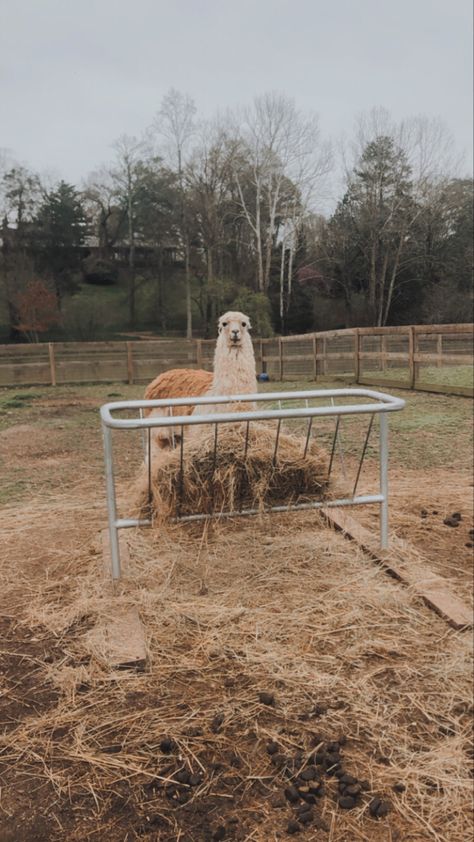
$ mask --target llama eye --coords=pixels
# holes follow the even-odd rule
[[[247,326],[245,322],[240,323],[243,325],[241,326],[245,328]]]
[[[226,327],[228,323],[227,322],[223,322],[222,325],[224,327]]]

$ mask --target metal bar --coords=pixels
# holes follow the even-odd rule
[[[113,580],[120,578],[121,572],[120,553],[117,524],[117,512],[115,488],[113,461],[112,431],[104,425],[102,426],[103,434],[104,451],[107,494],[107,504],[110,542],[111,564],[111,571]]]
[[[341,432],[337,441],[338,450],[341,463],[342,474],[345,481],[347,477],[345,465],[343,448],[342,437],[342,432]],[[331,398],[331,405],[335,408],[334,400],[335,399]],[[342,428],[342,419],[340,425]]]
[[[178,502],[178,513],[181,506],[183,494],[184,482],[184,428],[185,427],[181,426],[180,447],[180,472],[179,479]]]
[[[382,502],[382,495],[378,494],[372,495],[364,495],[354,498],[344,498],[336,501],[332,500],[316,501],[309,503],[305,503],[275,506],[266,508],[264,513],[281,512],[299,510],[307,510],[315,508],[319,508],[344,506],[377,504]],[[172,522],[184,522],[194,520],[202,520],[210,518],[232,517],[261,514],[262,509],[243,509],[239,511],[219,512],[211,514],[204,513],[193,515],[187,515],[174,518]],[[118,519],[115,523],[117,529],[122,528],[129,528],[141,526],[152,526],[152,521],[148,519]]]
[[[244,464],[247,457],[249,440],[250,421],[246,421],[246,429],[244,449]],[[243,503],[242,496],[243,474],[242,476],[239,489],[239,499],[240,501],[239,512],[242,512]]]
[[[149,416],[145,419],[114,419],[110,413],[125,409],[152,408],[189,405],[198,406],[209,404],[259,402],[327,398],[334,396],[343,397],[366,397],[379,402],[375,405],[364,404],[319,407],[308,409],[278,410],[282,415],[276,416],[274,409],[269,416],[267,411],[255,411],[247,413],[221,413],[219,420],[223,421],[246,420],[251,417],[257,420],[264,420],[271,417],[285,417],[294,416],[356,414],[368,412],[397,411],[404,408],[405,401],[380,392],[366,389],[342,389],[338,390],[318,390],[277,393],[260,393],[249,395],[216,396],[195,398],[189,397],[170,400],[114,402],[103,405],[100,410],[102,419],[108,426],[128,429],[151,426],[165,426],[169,423],[164,417]],[[201,416],[175,416],[176,425],[187,424],[207,423],[217,420],[215,413]]]
[[[172,448],[174,449],[176,445],[175,440],[174,428],[173,423],[170,428],[171,432],[171,436]],[[172,419],[173,417],[172,407],[170,405],[168,409],[168,410],[170,418]]]
[[[380,505],[380,544],[382,549],[388,549],[388,419],[385,414],[381,414],[379,424],[379,435],[380,439],[379,443],[380,453],[380,493],[382,497]]]
[[[244,447],[244,459],[246,459],[248,451],[249,434],[250,426],[250,421],[247,421],[246,426],[245,446]]]
[[[357,473],[354,485],[353,492],[353,496],[355,496],[363,462],[364,459],[374,419],[375,416],[372,413],[370,420],[360,459]]]
[[[281,424],[281,418],[278,422],[276,435],[275,446],[273,457],[273,466],[277,465],[276,464],[278,447],[280,434]]]
[[[218,429],[218,425],[217,423],[215,424],[214,439],[213,464],[213,476],[216,468],[217,452]]]
[[[147,436],[145,428],[142,428],[140,433],[141,437],[143,453],[144,460],[146,460],[147,456],[147,452],[146,441]],[[143,407],[139,407],[139,415],[140,419],[144,419]]]
[[[152,478],[152,468],[151,461],[152,463],[151,452],[151,428],[148,428],[147,445],[147,458],[148,480],[148,504],[151,515],[152,497],[152,492],[151,488]]]
[[[330,508],[341,506],[364,505],[381,503],[382,498],[380,494],[374,495],[366,495],[356,498],[345,498],[337,501],[327,500],[308,503],[289,505],[272,506],[265,509],[263,513],[282,512],[316,509],[329,507]],[[245,509],[241,511],[218,512],[211,515],[205,514],[187,515],[175,520],[181,522],[203,520],[212,517],[218,518],[225,517],[233,517],[262,514],[262,509]]]
[[[336,425],[335,430],[332,446],[329,466],[328,471],[328,475],[327,479],[329,480],[331,474],[334,457],[336,442],[338,434],[340,422],[340,416],[338,416],[336,421]]]
[[[361,404],[290,409],[256,410],[245,412],[214,413],[206,415],[174,416],[174,426],[193,426],[214,423],[218,421],[222,423],[231,423],[249,420],[261,420],[296,419],[319,416],[323,417],[330,416],[368,414],[372,412],[379,413],[403,409],[405,402],[401,400],[401,406],[390,406],[383,404]],[[101,411],[103,421],[106,425],[115,429],[134,429],[169,426],[169,421],[167,417],[149,416],[142,420],[138,418],[130,419],[114,419],[103,412],[104,406]],[[228,401],[219,401],[223,403],[235,402],[235,397],[229,397]]]
[[[305,445],[303,456],[303,458],[306,458],[308,448],[310,440],[311,434],[312,425],[313,421],[313,417],[310,417],[308,425],[308,427]]]

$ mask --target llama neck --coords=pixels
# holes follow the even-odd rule
[[[212,389],[212,393],[216,395],[251,394],[257,392],[256,369],[252,346],[244,346],[239,348],[217,347],[214,362],[214,369]]]

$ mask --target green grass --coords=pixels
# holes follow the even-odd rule
[[[450,365],[441,367],[429,366],[417,366],[417,381],[421,386],[436,385],[447,387],[462,387],[473,388],[473,367],[470,365]],[[393,380],[408,383],[408,370],[406,367],[402,368],[389,367],[384,370],[364,370],[361,376],[368,379]]]
[[[403,411],[391,413],[389,419],[391,463],[409,468],[452,467],[465,466],[472,453],[472,403],[468,398],[396,389],[394,393],[406,399],[406,407]],[[78,437],[86,441],[86,450],[98,464],[102,457],[99,414],[98,410],[101,404],[118,399],[136,399],[143,396],[144,385],[110,384],[95,385],[74,385],[17,390],[4,388],[0,390],[0,430],[19,424],[31,424],[54,436],[61,435],[75,447]],[[363,442],[367,423],[367,416],[344,418],[341,430],[344,445],[349,454],[359,455]],[[340,381],[324,382],[293,381],[289,382],[260,384],[260,391],[285,391],[338,388],[348,385]],[[313,424],[313,431],[321,446],[330,447],[334,431],[334,418],[322,418]],[[376,456],[377,448],[376,424],[369,443],[368,456]],[[305,422],[296,426],[302,431],[307,427]],[[304,406],[304,400],[295,404]]]

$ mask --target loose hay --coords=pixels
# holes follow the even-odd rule
[[[145,468],[140,479],[139,506],[142,511],[151,504],[152,512],[161,519],[192,514],[211,514],[217,512],[234,512],[246,508],[262,510],[271,505],[290,504],[322,498],[327,488],[328,463],[327,454],[310,441],[305,454],[305,438],[284,433],[277,435],[275,427],[262,424],[253,424],[246,438],[246,424],[221,426],[217,432],[217,445],[215,428],[185,438],[182,463],[180,447],[164,455],[160,453],[152,462],[151,502],[148,498],[148,474]]]

